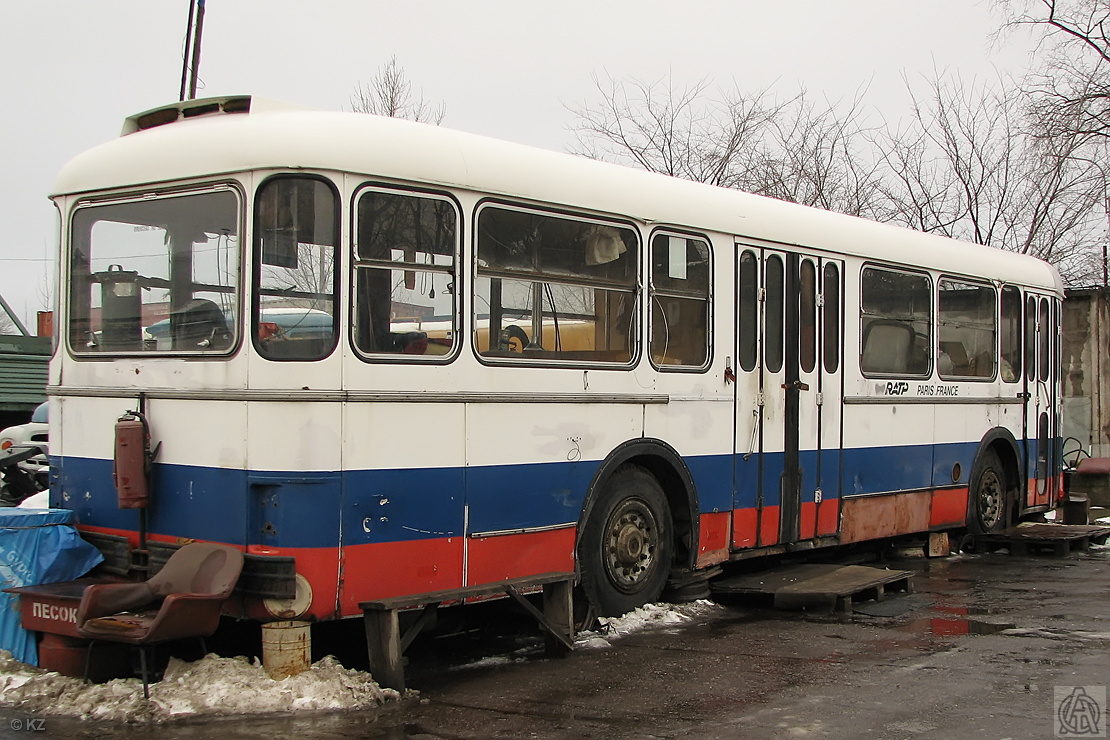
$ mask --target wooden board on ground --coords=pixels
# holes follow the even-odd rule
[[[976,539],[988,544],[1008,547],[1012,555],[1025,555],[1041,552],[1045,552],[1059,556],[1065,556],[1074,550],[1086,551],[1091,544],[1104,544],[1110,536],[1110,526],[1102,525],[1064,525],[1043,523],[1045,524],[1023,524],[997,533],[980,536]]]
[[[776,609],[801,609],[814,608],[828,610],[838,609],[851,610],[853,600],[882,600],[888,591],[912,593],[912,571],[892,570],[856,565],[809,564],[781,568],[770,572],[731,577],[713,583],[714,594],[735,596],[770,596]]]

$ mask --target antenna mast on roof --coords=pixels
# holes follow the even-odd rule
[[[205,5],[205,0],[188,0],[190,5],[187,26],[179,99],[180,101],[196,99],[197,78],[199,68],[201,43]]]

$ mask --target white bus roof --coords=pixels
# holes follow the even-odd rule
[[[308,110],[257,98],[237,97],[187,101],[127,118],[123,136],[78,155],[63,168],[54,187],[57,196],[262,170],[318,170],[359,173],[374,179],[417,183],[631,217],[643,222],[674,225],[924,267],[1034,285],[1060,292],[1063,286],[1055,270],[1042,261],[1022,255],[723,188],[425,124],[365,114]]]

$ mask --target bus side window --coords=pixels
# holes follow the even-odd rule
[[[688,368],[701,368],[707,363],[709,354],[710,272],[710,249],[707,241],[678,235],[656,234],[651,240],[650,356],[653,363],[662,369],[681,367]]]
[[[474,345],[481,357],[505,361],[535,363],[570,361],[630,365],[633,359],[638,326],[637,293],[640,244],[636,232],[627,226],[528,210],[523,208],[490,205],[478,210],[476,277],[473,285]]]
[[[755,255],[752,251],[745,250],[740,259],[738,286],[738,320],[739,340],[738,361],[742,370],[751,371],[756,367],[758,356],[759,287],[758,264]]]
[[[822,339],[824,366],[826,372],[835,373],[839,365],[840,339],[840,310],[841,310],[839,269],[835,263],[829,262],[823,267],[824,276],[822,293],[823,299],[822,317],[823,323],[823,335]],[[925,359],[927,364],[927,353]]]
[[[785,344],[785,268],[783,260],[778,254],[771,254],[765,261],[764,283],[766,294],[766,300],[764,306],[764,358],[765,368],[770,372],[775,373],[780,372],[784,364]]]
[[[1032,296],[1027,296],[1026,301],[1025,330],[1025,346],[1024,350],[1025,370],[1027,379],[1032,382],[1036,380],[1036,372],[1037,348],[1036,344],[1037,334],[1037,299]]]
[[[1002,288],[1001,296],[1000,355],[1000,374],[1003,382],[1015,382],[1020,379],[1022,371],[1022,300],[1020,291],[1017,287],[1007,285]]]
[[[354,343],[361,353],[414,361],[425,359],[450,359],[457,331],[455,286],[458,242],[457,211],[452,201],[441,196],[367,188],[358,197],[354,257]]]
[[[997,321],[995,291],[992,286],[942,278],[938,284],[938,373],[942,379],[959,378],[990,379],[995,377]]]
[[[813,260],[803,259],[800,264],[799,279],[800,326],[799,349],[801,372],[810,373],[815,369],[817,356],[817,283],[816,266]]]
[[[339,215],[337,197],[330,183],[318,178],[277,176],[263,184],[257,195],[255,218],[255,312],[252,332],[257,353],[270,360],[313,361],[329,356],[338,342],[338,327],[336,322]]]
[[[1038,381],[1047,382],[1050,378],[1050,359],[1052,355],[1052,337],[1048,298],[1042,297],[1039,302],[1038,326],[1037,330],[1038,340]]]
[[[159,197],[84,206],[74,213],[71,238],[68,336],[71,350],[78,354],[110,354],[140,352],[229,353],[236,344],[239,322],[239,217],[242,209],[237,189],[221,188]]]
[[[929,348],[931,343],[932,307],[931,279],[927,275],[867,266],[863,271],[861,283],[861,323],[860,366],[864,375],[895,375],[922,377],[929,375]]]

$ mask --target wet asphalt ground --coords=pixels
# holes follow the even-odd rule
[[[724,603],[687,622],[612,639],[610,648],[581,648],[564,660],[546,660],[535,628],[500,606],[477,613],[482,629],[461,629],[455,637],[419,640],[410,651],[409,684],[419,693],[385,707],[352,712],[221,719],[135,727],[46,718],[41,732],[9,729],[18,712],[0,711],[0,737],[63,738],[273,740],[279,738],[889,738],[1052,738],[1059,728],[1057,687],[1104,687],[1110,684],[1110,546],[1062,557],[1043,555],[1016,557],[1002,551],[927,559],[908,550],[878,565],[913,571],[914,593],[863,604],[850,613],[784,612],[739,601]],[[358,632],[327,638],[337,643],[358,639]],[[1094,730],[1106,733],[1106,705]],[[479,657],[499,655],[503,660],[476,662]]]

